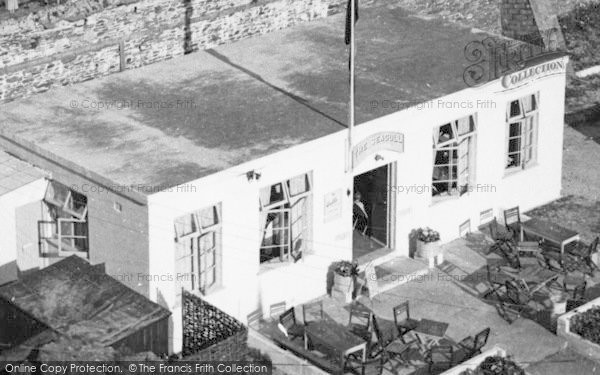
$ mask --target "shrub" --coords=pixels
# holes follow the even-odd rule
[[[597,344],[600,344],[600,306],[598,307],[594,307],[588,310],[573,316],[570,320],[570,330],[585,339]]]
[[[421,241],[427,243],[434,242],[440,240],[440,233],[428,227],[425,228],[420,228],[417,230],[418,238]]]
[[[334,272],[338,274],[345,277],[357,276],[358,274],[358,262],[340,261],[335,264]]]
[[[490,356],[485,359],[476,369],[463,371],[460,375],[525,375],[525,371],[509,357],[495,356]]]

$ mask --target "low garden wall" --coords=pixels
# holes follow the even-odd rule
[[[571,319],[575,316],[596,307],[600,307],[600,298],[597,298],[559,317],[557,325],[557,335],[564,337],[567,340],[569,347],[583,355],[594,360],[600,360],[600,345],[597,344],[582,337],[578,334],[572,331],[572,324]],[[600,325],[600,319],[597,324]]]
[[[257,331],[250,329],[248,332],[248,346],[252,348],[258,349],[272,361],[274,367],[278,369],[279,372],[291,375],[328,375],[328,373],[311,364],[307,361],[280,347],[268,338]]]
[[[488,350],[487,350],[481,354],[474,357],[466,361],[459,364],[444,372],[440,375],[462,375],[462,373],[468,370],[473,370],[477,368],[486,358],[493,356],[497,356],[506,357],[507,355],[506,350],[499,346],[495,346]]]

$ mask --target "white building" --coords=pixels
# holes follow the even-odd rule
[[[347,122],[348,72],[347,51],[343,42],[343,14],[110,77],[56,90],[4,106],[1,115],[0,147],[49,172],[53,190],[40,189],[29,224],[55,220],[44,239],[17,228],[16,253],[6,257],[12,246],[1,249],[4,261],[16,260],[20,272],[50,263],[64,254],[78,253],[94,263],[105,262],[106,271],[172,311],[172,351],[181,347],[180,288],[188,288],[242,321],[249,312],[282,300],[295,305],[326,293],[326,273],[332,262],[367,257],[380,261],[409,254],[409,233],[425,225],[439,231],[445,243],[514,205],[525,211],[560,197],[566,57],[519,45],[523,66],[507,66],[502,42],[471,30],[406,15],[400,8],[382,7],[364,9],[357,27],[356,126],[352,135],[352,170],[349,163]],[[370,214],[369,237],[358,236],[353,229],[353,192],[359,190]],[[80,224],[63,230],[49,206],[69,207],[69,198],[55,200],[61,190],[84,211],[68,216]],[[40,241],[40,264],[19,262],[28,250],[23,246]],[[60,230],[68,245],[48,245]],[[21,208],[12,207],[6,214],[19,216]],[[484,53],[475,60],[477,47]]]

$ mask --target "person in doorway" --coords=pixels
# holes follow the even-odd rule
[[[368,224],[369,216],[362,201],[362,196],[360,191],[355,191],[354,195],[353,210],[353,225],[354,229],[360,231],[362,235],[366,234],[368,228]]]

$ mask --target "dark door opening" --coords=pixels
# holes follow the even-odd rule
[[[357,258],[379,249],[389,246],[389,206],[388,187],[390,179],[390,170],[389,165],[385,165],[354,177],[353,231],[353,258]]]

